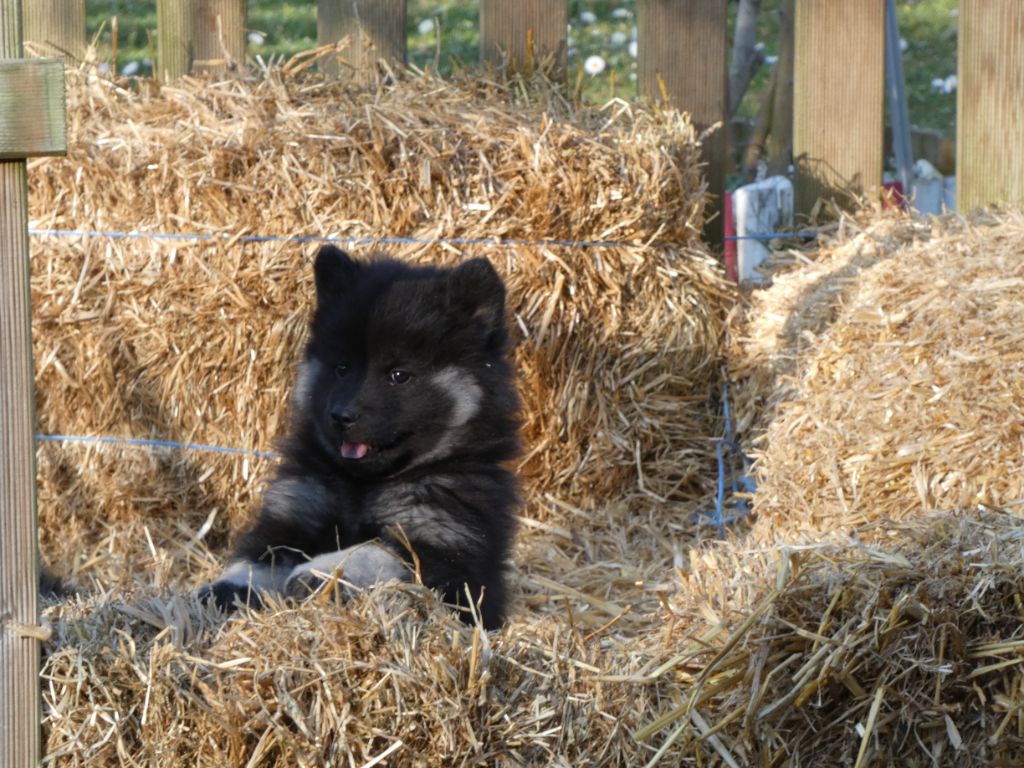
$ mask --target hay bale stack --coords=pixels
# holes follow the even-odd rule
[[[677,695],[674,680],[644,678],[661,628],[673,543],[694,536],[689,514],[712,489],[719,345],[732,290],[699,240],[704,200],[694,133],[685,116],[614,106],[603,112],[571,108],[545,87],[415,79],[373,94],[284,72],[256,82],[205,83],[136,94],[99,79],[70,83],[70,157],[32,162],[33,227],[214,234],[212,241],[38,238],[33,241],[34,337],[41,432],[155,438],[268,450],[284,423],[292,375],[312,304],[311,243],[239,241],[238,234],[360,237],[356,255],[384,252],[417,262],[450,264],[468,256],[487,255],[507,280],[526,419],[522,467],[528,502],[516,557],[516,603],[509,628],[487,637],[456,623],[433,596],[414,586],[380,590],[346,605],[284,604],[226,619],[197,606],[186,592],[217,571],[229,535],[251,516],[271,460],[185,451],[45,443],[39,450],[43,555],[94,592],[50,608],[55,631],[44,671],[48,754],[56,766],[394,765],[640,763],[652,750],[632,737],[661,703]],[[557,241],[610,241],[619,244],[585,248]],[[530,240],[497,247],[479,241]]]
[[[604,111],[572,108],[549,86],[415,78],[378,92],[354,89],[283,71],[261,81],[199,82],[137,94],[95,77],[69,84],[69,158],[34,161],[30,175],[33,225],[40,228],[225,235],[207,241],[38,238],[33,241],[33,292],[40,428],[47,433],[159,438],[271,451],[286,416],[290,382],[312,304],[311,243],[239,243],[242,234],[367,238],[352,248],[357,254],[390,253],[415,262],[453,263],[469,255],[486,255],[508,280],[512,321],[521,333],[516,354],[525,404],[527,453],[521,468],[534,517],[549,518],[568,508],[620,514],[638,499],[690,503],[707,491],[708,436],[713,434],[719,338],[731,291],[699,239],[704,201],[694,130],[685,116],[613,106]],[[199,532],[210,514],[214,546],[249,517],[267,462],[166,452],[146,455],[119,449],[57,445],[41,450],[43,548],[67,570],[89,571],[111,584],[126,572],[125,547],[112,543],[143,521],[158,546],[177,546],[183,531]],[[151,558],[140,528],[132,548],[138,564]],[[614,240],[622,245],[591,247],[557,244]],[[494,248],[485,240],[530,240]]]
[[[518,246],[490,255],[510,282],[528,416],[530,518],[517,554],[520,600],[509,627],[487,637],[460,625],[418,586],[377,590],[340,609],[314,601],[223,619],[180,593],[215,567],[206,547],[249,513],[266,461],[59,445],[41,449],[46,545],[117,592],[54,608],[55,634],[44,671],[49,755],[60,766],[253,764],[746,765],[1017,765],[1024,759],[1019,719],[1024,678],[1020,633],[1024,556],[1018,518],[994,511],[924,518],[922,510],[1020,499],[1021,261],[1020,218],[1004,217],[985,227],[889,220],[864,227],[755,299],[733,361],[745,430],[763,429],[753,538],[697,549],[672,568],[669,549],[693,535],[679,512],[700,500],[713,424],[706,402],[727,290],[694,240],[660,249]],[[429,142],[429,127],[403,124],[401,108],[374,122],[378,101],[328,85],[267,82],[173,91],[174,101],[112,93],[100,82],[75,94],[84,113],[116,121],[78,126],[91,166],[51,160],[36,162],[37,225],[171,229],[200,220],[210,231],[389,235],[519,233],[543,224],[552,238],[592,239],[610,225],[596,199],[570,217],[520,208],[487,152],[511,152],[513,144],[474,145],[485,130],[464,116],[499,106],[418,81],[400,103],[416,107],[438,88],[437,105],[463,104],[465,114],[437,135],[464,129],[452,154],[484,183],[457,189],[421,163],[446,214],[431,218],[398,209],[417,194],[369,133],[343,159],[368,158],[365,170],[328,180],[315,152],[293,159],[314,137],[297,130],[262,154],[249,147],[250,164],[204,166],[218,152],[236,152],[229,114],[309,126],[339,118],[336,103],[356,103],[367,125],[385,126],[397,157]],[[289,244],[40,242],[33,259],[43,429],[169,437],[264,448],[276,433],[310,297],[307,255]],[[620,142],[639,123],[670,118],[627,113],[588,132],[529,103],[511,108],[527,138],[507,168],[516,180],[533,173],[528,149],[577,130],[597,177],[624,161]],[[652,186],[631,203],[630,236],[656,241],[674,226],[640,199],[689,176],[672,141],[653,140],[640,155]],[[447,262],[476,251],[472,245],[398,246],[402,257]],[[487,191],[487,200],[528,228],[488,218],[468,189]],[[295,204],[252,213],[260,189]],[[302,190],[300,176],[311,186],[348,185],[349,196]],[[530,184],[576,190],[569,182],[530,177]],[[162,138],[158,157],[145,139],[151,128]],[[378,231],[389,216],[404,230]],[[303,100],[332,94],[314,110]]]
[[[902,519],[929,511],[1012,505],[1024,497],[1024,304],[1020,300],[1024,286],[1024,222],[1018,214],[969,225],[952,220],[926,224],[895,220],[872,225],[829,250],[813,266],[767,290],[743,332],[745,351],[736,368],[763,398],[778,403],[759,444],[756,536],[766,541],[812,540],[827,532],[854,530],[880,519]],[[758,385],[765,369],[774,374],[787,367],[795,379],[776,390]]]

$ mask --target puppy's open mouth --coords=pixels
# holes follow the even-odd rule
[[[369,445],[362,443],[354,443],[347,441],[343,441],[340,449],[342,457],[347,459],[360,460],[364,458],[369,453],[370,449]]]
[[[394,437],[391,442],[385,443],[376,442],[372,443],[355,442],[348,440],[343,440],[340,449],[340,454],[343,459],[358,461],[371,457],[379,461],[384,457],[391,454],[410,437],[411,433],[402,433]]]

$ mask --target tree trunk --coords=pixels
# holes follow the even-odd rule
[[[786,0],[779,9],[780,19],[780,48],[779,57],[776,67],[775,85],[770,134],[766,146],[768,162],[768,175],[788,175],[789,168],[792,164],[793,139],[794,27],[794,0]]]
[[[777,84],[778,66],[773,69],[769,85],[762,97],[762,101],[747,146],[743,163],[743,174],[747,182],[753,181],[756,176],[759,162],[764,154],[767,139],[772,127],[772,118]]]
[[[756,48],[757,19],[762,0],[740,0],[735,23],[732,57],[729,70],[729,116],[735,115],[753,77],[764,61],[764,54]]]

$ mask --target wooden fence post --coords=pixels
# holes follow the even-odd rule
[[[319,45],[335,44],[348,37],[348,46],[335,55],[321,60],[320,70],[333,77],[350,76],[358,80],[369,81],[375,77],[377,62],[381,60],[405,65],[407,52],[406,27],[406,0],[318,0],[317,35]]]
[[[957,209],[965,213],[976,207],[988,205],[1024,206],[1024,144],[1021,140],[1021,127],[1024,122],[1024,6],[1020,0],[960,0],[958,97],[957,110]]]
[[[809,214],[819,198],[876,192],[881,188],[883,159],[883,123],[885,88],[885,0],[796,0],[795,21],[794,111],[793,146],[795,167],[795,206],[798,213]]]
[[[157,59],[156,72],[158,80],[163,83],[168,83],[189,73],[194,57],[193,25],[196,0],[157,0]]]
[[[35,51],[42,55],[53,56],[60,56],[71,62],[79,62],[84,58],[86,47],[86,23],[85,0],[33,0],[23,3],[24,31],[25,42],[33,44]]]
[[[703,157],[707,165],[705,173],[713,200],[706,216],[705,236],[710,243],[719,246],[724,242],[723,209],[727,144],[726,129],[728,64],[726,54],[727,26],[727,4],[719,0],[638,0],[638,86],[641,97],[657,101],[667,97],[672,106],[690,113],[698,131],[720,124],[703,142]]]
[[[58,59],[21,60],[23,42],[19,0],[0,0],[0,766],[7,768],[34,768],[39,763],[40,739],[38,580],[33,363],[32,359],[26,156],[66,152],[63,61]]]
[[[243,65],[245,60],[246,42],[246,0],[196,0],[196,11],[194,19],[194,44],[195,58],[193,65],[196,70],[208,72],[222,72],[233,66]]]
[[[568,0],[480,0],[480,40],[481,62],[510,67],[514,70],[528,71],[551,57],[551,75],[557,79],[564,79],[566,74],[567,52]]]

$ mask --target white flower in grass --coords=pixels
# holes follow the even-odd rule
[[[606,68],[606,62],[604,58],[598,55],[592,55],[585,60],[584,65],[584,71],[588,74],[594,76],[602,73]]]
[[[957,90],[958,84],[958,77],[956,74],[952,74],[945,78],[944,85],[945,93],[949,94]]]
[[[636,40],[632,40],[628,46],[628,51],[629,55],[633,58],[637,58],[638,52],[638,43]]]
[[[778,55],[769,55],[765,57],[765,61],[769,66],[773,66],[777,63],[778,59]]]
[[[590,11],[582,11],[580,14],[580,21],[585,24],[592,24],[596,23],[597,19],[596,15]]]
[[[628,9],[620,7],[613,10],[611,14],[613,18],[618,19],[629,19],[632,15]]]
[[[139,61],[129,61],[122,69],[122,75],[130,77],[138,74],[141,68]]]
[[[253,45],[263,45],[266,39],[264,34],[257,31],[253,31],[248,34],[248,42]]]
[[[432,33],[434,29],[435,22],[433,16],[420,21],[417,27],[417,31],[422,35],[426,35]]]
[[[626,33],[621,31],[617,31],[612,33],[610,37],[610,41],[613,45],[620,46],[626,43],[627,39]]]
[[[906,39],[901,37],[899,44],[901,52],[905,52],[910,48],[909,44]]]

